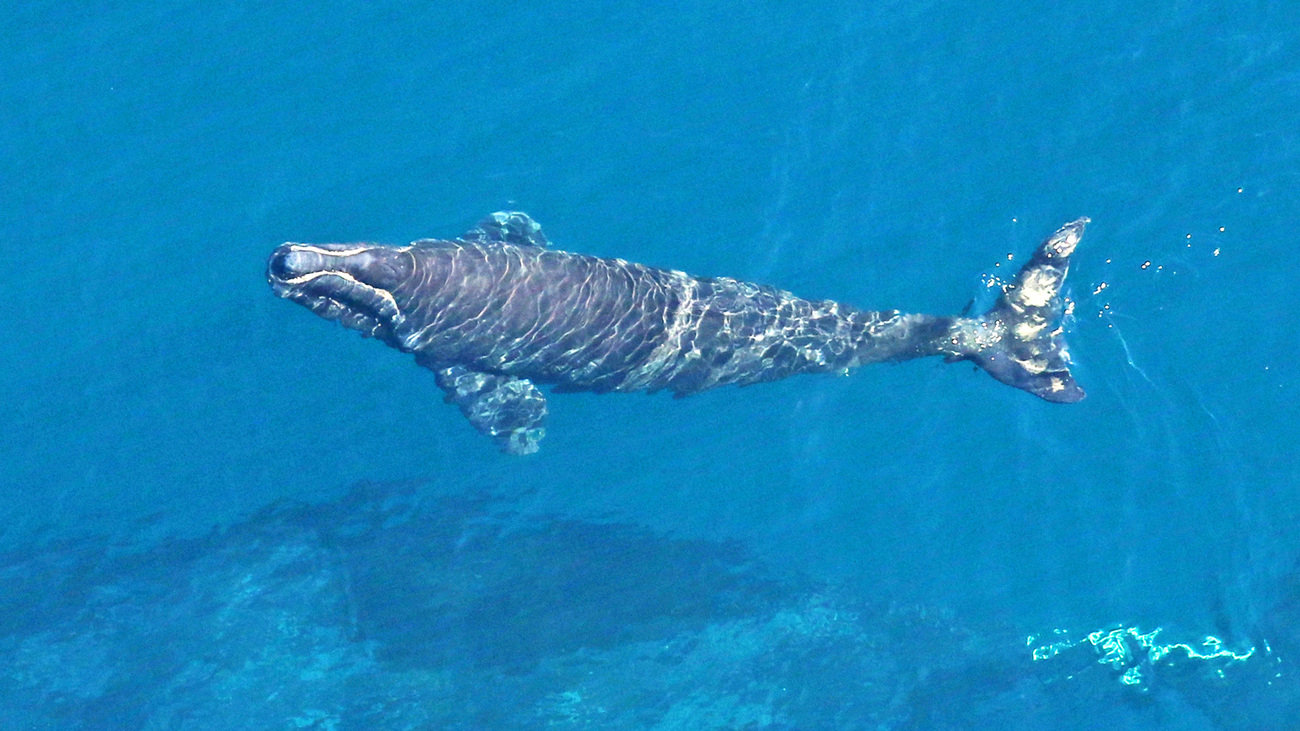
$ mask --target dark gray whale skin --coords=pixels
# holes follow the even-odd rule
[[[1063,307],[1060,290],[1087,218],[1065,225],[1041,244],[988,313],[977,317],[950,317],[863,310],[829,300],[807,300],[774,288],[726,278],[697,278],[681,272],[549,249],[540,227],[524,213],[494,213],[457,240],[419,240],[405,247],[373,244],[283,244],[271,255],[266,275],[275,293],[407,353],[437,374],[438,384],[478,430],[493,437],[503,450],[516,455],[536,451],[548,405],[536,384],[554,385],[554,391],[669,391],[679,397],[726,384],[748,385],[803,373],[841,371],[865,364],[933,356],[976,362],[998,380],[1053,402],[1070,403],[1085,397],[1069,371],[1069,357],[1059,322]]]

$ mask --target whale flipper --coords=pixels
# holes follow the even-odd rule
[[[996,379],[1051,402],[1072,403],[1082,400],[1086,394],[1070,373],[1071,362],[1060,321],[1064,313],[1062,286],[1068,272],[1069,260],[1090,219],[1084,217],[1064,225],[1042,243],[988,312],[977,318],[963,318],[956,327],[967,347],[966,352],[949,356],[948,361],[968,359],[976,363]]]
[[[461,366],[439,367],[417,356],[417,362],[435,372],[437,384],[445,393],[444,401],[458,406],[461,412],[480,433],[492,437],[502,451],[514,455],[522,455],[536,452],[545,433],[543,426],[547,413],[547,404],[544,394],[528,379],[477,372]]]
[[[476,227],[461,236],[461,240],[474,243],[500,243],[521,246],[535,246],[544,248],[548,247],[549,243],[542,231],[541,225],[525,213],[514,211],[493,212],[480,220]]]

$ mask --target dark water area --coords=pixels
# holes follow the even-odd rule
[[[1299,271],[1291,255],[1300,205],[1300,28],[1289,4],[1036,4],[662,3],[655,6],[335,3],[313,7],[27,3],[0,19],[0,232],[7,290],[0,387],[9,415],[0,454],[0,726],[25,729],[434,728],[1300,728],[1300,684],[1289,669],[1300,655],[1300,431],[1294,419]],[[1079,215],[1093,218],[1070,269],[1066,331],[1086,401],[1052,405],[938,358],[690,396],[555,394],[539,454],[504,456],[443,402],[432,374],[394,352],[270,295],[265,258],[281,242],[397,242],[459,235],[494,210],[527,210],[559,249],[753,281],[868,308],[943,314],[990,305],[989,278],[1006,277],[1046,234]]]
[[[1232,660],[1195,661],[1177,652],[1160,666],[1154,690],[1139,695],[1116,680],[1115,668],[1099,663],[1093,648],[1061,647],[1049,662],[1037,662],[1016,637],[973,631],[951,612],[903,604],[769,569],[738,543],[668,538],[636,525],[523,516],[531,495],[438,494],[429,485],[358,484],[341,500],[323,505],[281,503],[208,536],[162,542],[145,551],[86,536],[25,555],[7,555],[0,571],[27,601],[7,602],[9,612],[26,620],[6,627],[0,641],[10,659],[0,692],[6,700],[0,719],[9,727],[131,728],[542,728],[990,728],[995,727],[1148,728],[1170,722],[1278,723],[1266,667],[1256,662],[1221,676]]]

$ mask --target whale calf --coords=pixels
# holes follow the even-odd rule
[[[543,434],[548,401],[537,385],[552,385],[554,392],[669,391],[679,397],[727,384],[747,385],[804,373],[840,371],[871,363],[940,356],[948,362],[971,360],[999,381],[1054,403],[1076,403],[1086,395],[1070,373],[1070,360],[1060,320],[1063,313],[1062,287],[1072,255],[1090,219],[1080,218],[1062,227],[1040,244],[987,313],[972,318],[864,310],[830,300],[806,300],[775,288],[723,277],[703,278],[620,260],[552,250],[539,224],[521,212],[497,212],[457,239],[416,241],[404,246],[364,243],[282,244],[270,256],[266,274],[274,293],[408,354],[434,373],[447,402],[457,405],[473,426],[509,454],[534,453]]]

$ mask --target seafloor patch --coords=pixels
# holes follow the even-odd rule
[[[206,537],[141,545],[92,536],[55,541],[0,557],[0,727],[31,729],[681,729],[1258,728],[1295,715],[1300,708],[1294,688],[1273,678],[1276,664],[1247,663],[1220,677],[1219,668],[1188,663],[1161,669],[1140,690],[1124,686],[1090,648],[1064,645],[1051,662],[1035,662],[1022,637],[965,630],[950,616],[920,607],[903,607],[800,577],[774,575],[738,544],[668,538],[628,524],[522,517],[513,498],[483,494],[434,496],[426,485],[360,485],[336,504],[281,504]]]

